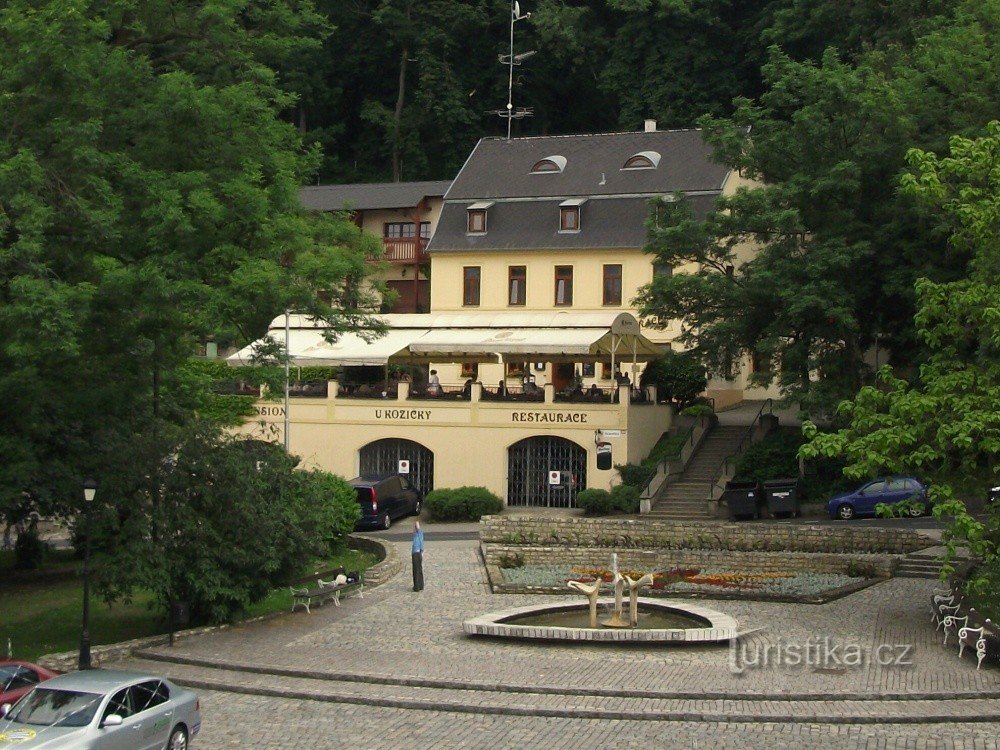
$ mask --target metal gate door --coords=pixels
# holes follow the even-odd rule
[[[400,460],[409,460],[410,472],[407,476],[412,484],[424,494],[433,490],[433,452],[418,443],[409,440],[392,438],[379,440],[368,444],[360,449],[360,475],[364,477],[383,476],[398,473]]]
[[[570,441],[559,437],[540,436],[525,439],[514,444],[508,449],[508,504],[515,506],[576,507],[576,499],[579,491],[586,488],[587,453],[585,449]],[[549,471],[561,471],[561,480],[559,484],[549,484]]]

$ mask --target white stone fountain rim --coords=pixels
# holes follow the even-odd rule
[[[708,620],[711,626],[699,628],[647,629],[617,628],[601,628],[597,629],[554,626],[519,625],[500,621],[521,615],[563,611],[569,608],[587,610],[588,605],[577,598],[562,600],[556,603],[526,606],[488,614],[466,620],[463,624],[463,631],[469,635],[530,639],[593,642],[647,642],[651,643],[716,642],[732,640],[738,636],[738,622],[730,616],[706,607],[679,601],[639,597],[638,603],[650,609],[670,610]],[[600,598],[598,605],[613,605],[614,598]]]

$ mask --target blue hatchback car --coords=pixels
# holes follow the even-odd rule
[[[930,509],[926,486],[914,477],[884,477],[867,482],[855,491],[837,495],[828,501],[828,511],[831,518],[847,520],[860,516],[876,516],[876,508],[880,503],[889,505],[912,500],[916,500],[919,504],[909,509],[908,516],[915,517],[928,514]]]

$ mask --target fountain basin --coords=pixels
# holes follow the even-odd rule
[[[575,600],[522,607],[489,614],[467,620],[463,624],[463,630],[467,635],[534,640],[623,643],[665,643],[722,642],[736,638],[738,634],[738,622],[732,617],[708,608],[685,602],[639,597],[640,625],[635,628],[597,628],[544,624],[547,620],[564,615],[586,622],[589,611],[588,605]],[[679,627],[643,627],[643,619],[649,621],[660,617],[673,618],[684,617],[691,625]],[[599,609],[610,608],[614,603],[613,598],[598,599]],[[522,622],[527,617],[538,618],[530,624]]]

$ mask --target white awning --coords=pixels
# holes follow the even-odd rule
[[[400,359],[407,359],[407,348],[411,342],[427,333],[427,329],[390,329],[383,335],[369,342],[357,333],[343,333],[335,343],[326,342],[320,329],[291,329],[289,333],[289,351],[291,364],[295,366],[345,366],[384,365],[398,354]],[[232,366],[252,365],[253,344],[230,356],[226,361]],[[271,329],[270,337],[284,346],[284,329]]]
[[[322,323],[299,315],[290,315],[288,351],[294,366],[343,366],[384,365],[390,362],[401,363],[529,361],[592,361],[609,359],[647,361],[660,355],[662,349],[642,335],[639,323],[631,314],[620,312],[515,312],[464,311],[453,313],[384,315],[382,320],[388,328],[384,336],[343,333],[334,344],[324,341]],[[251,366],[255,349],[263,340],[244,348],[226,360],[230,366]],[[282,347],[285,341],[284,315],[273,320],[269,330],[270,339]]]
[[[438,361],[470,355],[497,353],[507,360],[517,359],[531,361],[550,358],[601,359],[611,358],[613,351],[618,359],[627,356],[631,358],[634,350],[636,358],[645,361],[659,356],[661,352],[653,343],[641,336],[618,336],[608,329],[584,328],[556,328],[474,329],[432,329],[426,335],[410,344],[410,352]]]

